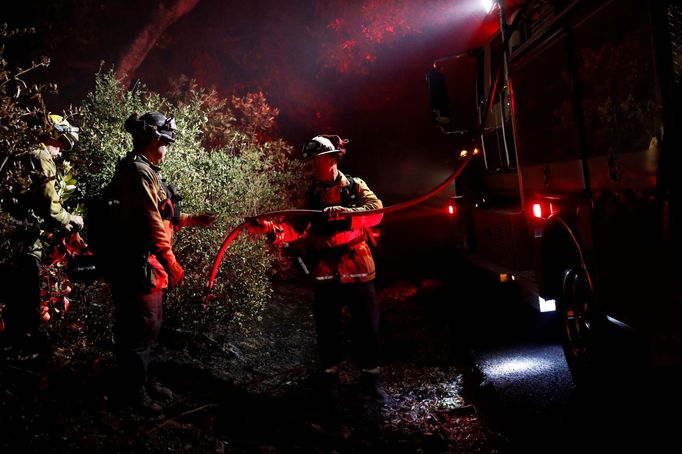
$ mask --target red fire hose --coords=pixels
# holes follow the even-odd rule
[[[224,254],[230,244],[238,235],[241,231],[255,220],[260,220],[282,216],[309,215],[307,216],[323,213],[319,210],[301,209],[287,209],[274,211],[263,213],[248,219],[236,226],[224,239],[221,247],[214,261],[211,273],[206,285],[202,302],[207,303],[210,297],[214,282]],[[342,217],[347,217],[364,216],[378,214],[384,214],[408,208],[424,201],[432,197],[447,187],[463,170],[475,153],[468,153],[465,157],[459,160],[457,166],[451,175],[439,185],[432,190],[425,194],[413,199],[393,205],[378,209],[355,212],[344,212],[338,214]]]

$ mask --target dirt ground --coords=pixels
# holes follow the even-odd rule
[[[320,399],[316,384],[317,361],[313,322],[310,310],[311,291],[300,282],[277,284],[275,296],[264,314],[260,332],[242,338],[225,331],[194,332],[166,322],[154,354],[151,374],[174,391],[175,397],[160,416],[143,416],[118,403],[111,393],[112,356],[98,347],[76,360],[65,355],[58,345],[53,345],[51,357],[16,357],[4,352],[0,361],[0,452],[205,452],[209,453],[350,452],[427,452],[490,453],[507,451],[507,441],[487,423],[477,400],[475,377],[454,345],[451,328],[438,309],[448,299],[447,285],[437,280],[411,280],[388,276],[376,283],[382,314],[382,382],[391,399],[384,407],[358,397],[352,343],[348,343],[348,361],[343,370],[339,406],[331,408]]]

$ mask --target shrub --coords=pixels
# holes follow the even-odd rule
[[[78,166],[83,197],[94,196],[111,179],[116,161],[132,148],[132,141],[121,125],[132,112],[156,110],[175,117],[178,128],[178,136],[163,164],[162,176],[176,185],[183,196],[183,212],[211,211],[217,213],[218,220],[212,229],[182,229],[176,234],[174,250],[186,273],[186,285],[171,292],[166,304],[168,319],[176,318],[184,324],[210,321],[249,331],[258,320],[258,315],[271,294],[270,271],[275,256],[262,242],[242,237],[228,249],[212,293],[225,295],[226,301],[213,302],[205,317],[197,317],[199,307],[187,303],[201,296],[213,261],[225,235],[245,218],[261,212],[290,207],[297,202],[291,195],[300,192],[291,190],[300,184],[299,164],[291,158],[292,148],[283,141],[270,137],[277,111],[268,105],[261,93],[227,99],[220,98],[214,90],[201,89],[193,81],[181,79],[178,89],[165,98],[148,90],[140,83],[128,91],[118,83],[112,71],[96,75],[95,89],[88,94],[82,106],[82,128]]]

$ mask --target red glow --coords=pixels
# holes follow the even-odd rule
[[[554,214],[559,212],[559,206],[555,203],[544,200],[540,201],[532,204],[532,214],[535,218],[540,219],[546,219],[549,215]]]
[[[451,204],[449,204],[448,207],[448,212],[450,215],[454,215],[456,211],[456,209],[455,205]]]

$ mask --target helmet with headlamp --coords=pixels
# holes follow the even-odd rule
[[[71,150],[78,141],[79,139],[79,128],[72,125],[61,115],[53,114],[48,114],[48,121],[50,129],[50,134],[52,138],[59,141],[64,145],[63,150]]]
[[[124,125],[126,131],[130,133],[134,140],[145,141],[153,139],[164,140],[170,143],[175,142],[176,138],[177,127],[174,119],[171,115],[167,117],[161,113],[156,111],[150,111],[141,116],[134,113],[127,119]]]

